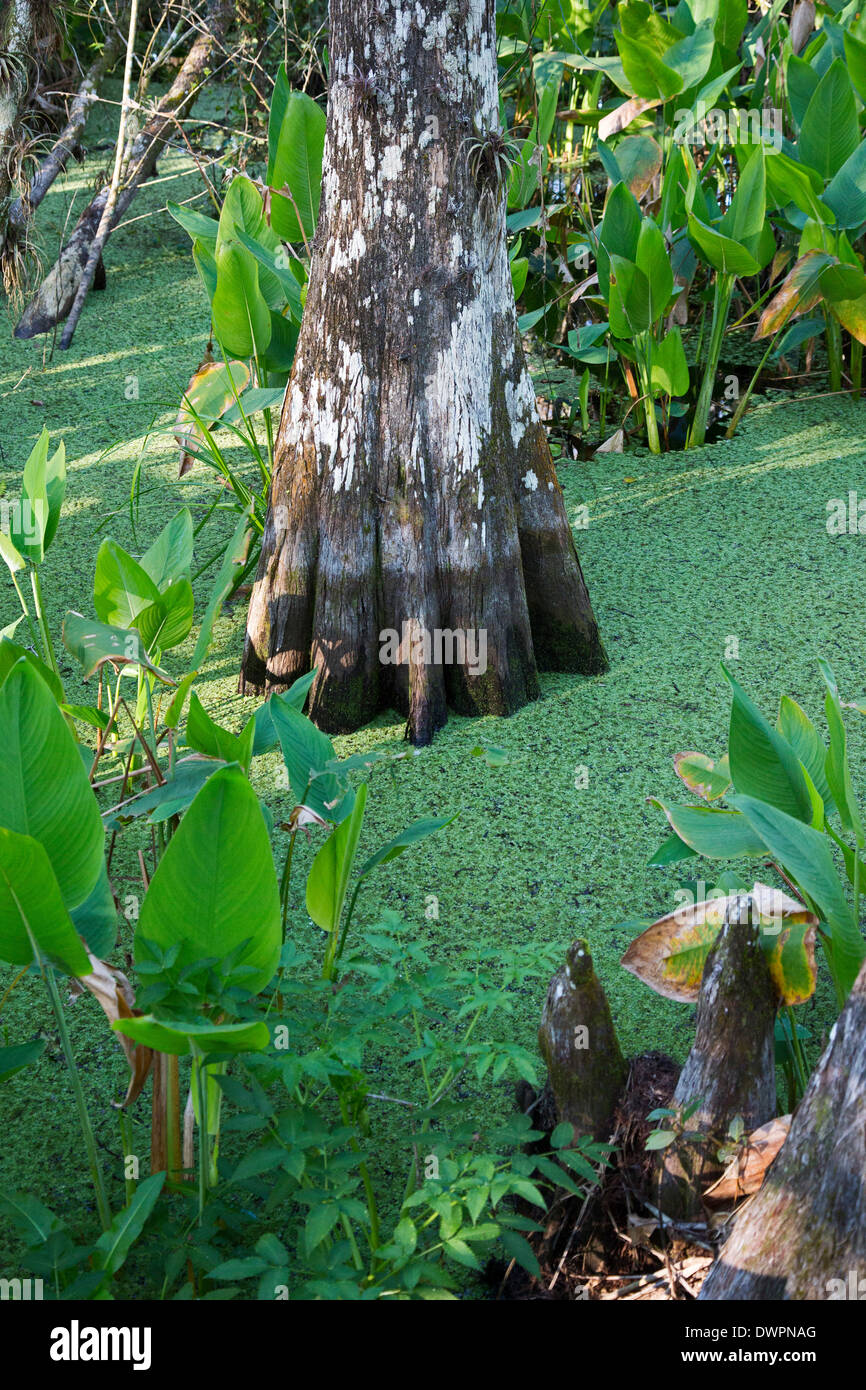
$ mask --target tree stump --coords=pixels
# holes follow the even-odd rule
[[[690,1175],[674,1148],[664,1152],[659,1205],[674,1219],[690,1220],[701,1212],[700,1194],[706,1183],[721,1174],[723,1167],[716,1155],[733,1117],[741,1115],[748,1133],[776,1115],[774,1036],[776,998],[766,959],[758,943],[759,923],[752,921],[751,898],[744,895],[730,911],[705,966],[698,1004],[695,1042],[680,1075],[671,1109],[701,1099],[701,1105],[687,1121],[685,1128],[714,1136],[707,1144],[690,1149]]]
[[[698,1297],[705,1300],[806,1300],[866,1298],[866,968],[864,964],[793,1120],[789,1136],[760,1190],[743,1211]]]
[[[615,1107],[627,1078],[627,1066],[620,1048],[605,992],[595,973],[587,942],[578,938],[569,948],[565,964],[552,979],[548,990],[538,1034],[539,1046],[548,1070],[548,1086],[555,1104],[557,1120],[573,1124],[576,1140],[587,1134],[604,1143],[610,1138]]]

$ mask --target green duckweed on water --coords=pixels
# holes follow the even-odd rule
[[[827,534],[828,501],[866,488],[866,407],[847,398],[785,398],[757,403],[736,439],[687,455],[611,454],[559,470],[570,517],[590,516],[574,533],[611,664],[607,675],[591,678],[542,674],[542,698],[507,720],[452,718],[432,747],[373,780],[362,847],[368,853],[416,817],[461,811],[454,825],[371,878],[360,901],[360,921],[373,924],[382,908],[397,909],[439,959],[479,943],[551,940],[563,954],[575,935],[587,937],[627,1055],[657,1047],[682,1060],[692,1040],[694,1009],[660,999],[617,965],[636,928],[617,924],[667,911],[684,870],[646,868],[665,827],[646,797],[687,798],[671,767],[675,751],[694,748],[715,756],[726,747],[728,689],[719,669],[721,658],[771,718],[783,691],[795,697],[823,728],[823,690],[815,658],[821,654],[833,664],[844,699],[860,696],[866,686],[863,632],[866,536]],[[144,189],[106,251],[106,291],[90,295],[69,353],[51,352],[50,341],[14,342],[10,316],[0,347],[0,441],[5,488],[14,494],[26,456],[43,425],[66,443],[69,472],[65,512],[42,576],[53,632],[69,608],[91,613],[95,551],[104,535],[140,552],[182,504],[199,509],[214,498],[212,477],[199,465],[181,482],[170,428],[181,393],[204,353],[209,321],[184,232],[160,207],[197,187],[188,157],[172,151],[161,160],[160,175],[180,178]],[[39,1063],[0,1089],[0,1187],[25,1189],[72,1216],[92,1209],[86,1173],[79,1171],[77,1121],[63,1059],[39,981],[24,979],[2,1004],[2,1042],[20,1042],[42,1029],[50,1041]],[[87,997],[70,1008],[70,1029],[116,1199],[122,1179],[119,1129],[110,1103],[126,1088],[126,1065],[95,1001]],[[239,729],[253,706],[236,691],[246,612],[241,600],[223,613],[197,690],[212,716]],[[84,201],[95,160],[60,180],[39,214],[45,258]],[[339,755],[400,744],[404,724],[385,714],[368,727],[335,741]],[[515,994],[514,1015],[498,1025],[509,1038],[533,1048],[543,997],[531,988]],[[280,819],[290,808],[278,784],[279,759],[273,754],[256,762],[253,782]],[[813,1057],[833,1014],[825,970],[817,994],[799,1014],[812,1033]],[[140,894],[134,833],[115,854],[121,900]],[[227,510],[210,522],[197,545],[199,563],[217,550],[234,523]],[[853,712],[848,723],[855,786],[866,787],[866,740]],[[482,1087],[481,1109],[500,1112],[512,1104],[510,1082]],[[93,697],[65,652],[60,657],[70,702]],[[390,1132],[382,1144],[381,1166],[397,1178],[406,1150]],[[145,1163],[150,1102],[141,1101],[133,1118],[135,1144]],[[480,741],[506,750],[508,765],[495,769],[470,752]],[[0,592],[0,627],[17,613],[10,582]],[[141,465],[141,496],[133,530],[129,489]],[[317,931],[299,908],[292,929],[301,936]],[[191,654],[195,632],[170,664],[177,671]],[[299,845],[298,884],[313,846]],[[196,585],[200,617],[211,571]],[[424,914],[431,894],[438,900],[438,920]],[[117,962],[131,946],[132,926],[127,925]],[[0,1235],[0,1267],[11,1256]]]

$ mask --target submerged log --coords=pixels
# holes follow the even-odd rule
[[[664,1152],[659,1205],[672,1218],[689,1219],[701,1211],[700,1191],[724,1170],[716,1154],[734,1116],[741,1116],[748,1133],[772,1119],[776,1113],[774,1039],[775,993],[765,956],[758,943],[759,922],[752,920],[751,897],[745,894],[729,912],[705,966],[698,1004],[695,1042],[680,1075],[671,1109],[700,1100],[699,1108],[686,1121],[686,1129],[706,1134],[707,1142],[689,1147],[688,1170],[674,1148]]]
[[[627,1078],[628,1070],[620,1048],[605,992],[595,973],[587,942],[578,938],[569,948],[565,964],[552,979],[548,991],[538,1035],[540,1049],[548,1071],[548,1086],[555,1106],[557,1121],[573,1124],[576,1140],[587,1134],[604,1143],[610,1138],[616,1104]]]
[[[115,227],[129,206],[140,187],[154,172],[158,156],[176,122],[188,113],[208,75],[214,50],[220,46],[232,16],[231,0],[211,0],[202,30],[198,35],[172,84],[133,143],[126,175],[111,215],[111,228]],[[25,339],[50,331],[69,314],[84,275],[91,249],[110,196],[110,188],[107,184],[96,195],[82,213],[68,241],[15,328],[14,337]]]
[[[866,1297],[866,998],[866,968],[864,964],[793,1120],[789,1136],[758,1194],[746,1205],[698,1297],[704,1300],[816,1300]]]

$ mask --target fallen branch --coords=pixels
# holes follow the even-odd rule
[[[98,227],[92,242],[59,345],[62,351],[70,346],[75,329],[102,255],[102,251],[110,233],[120,187],[121,175],[130,107],[130,88],[138,15],[138,0],[131,0],[119,124],[113,170]]]

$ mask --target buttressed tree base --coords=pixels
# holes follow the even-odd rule
[[[406,713],[410,738],[425,744],[446,721],[448,704],[461,714],[508,714],[539,695],[538,668],[594,674],[607,666],[543,426],[539,422],[516,319],[504,228],[511,149],[500,129],[493,6],[484,0],[433,0],[423,11],[391,0],[370,4],[331,0],[330,81],[322,200],[304,319],[278,436],[271,502],[249,614],[241,690],[261,692],[282,688],[315,665],[320,673],[310,699],[313,718],[328,731],[352,731],[386,706]],[[400,633],[399,661],[383,659],[383,633]],[[485,660],[461,660],[465,647]]]

